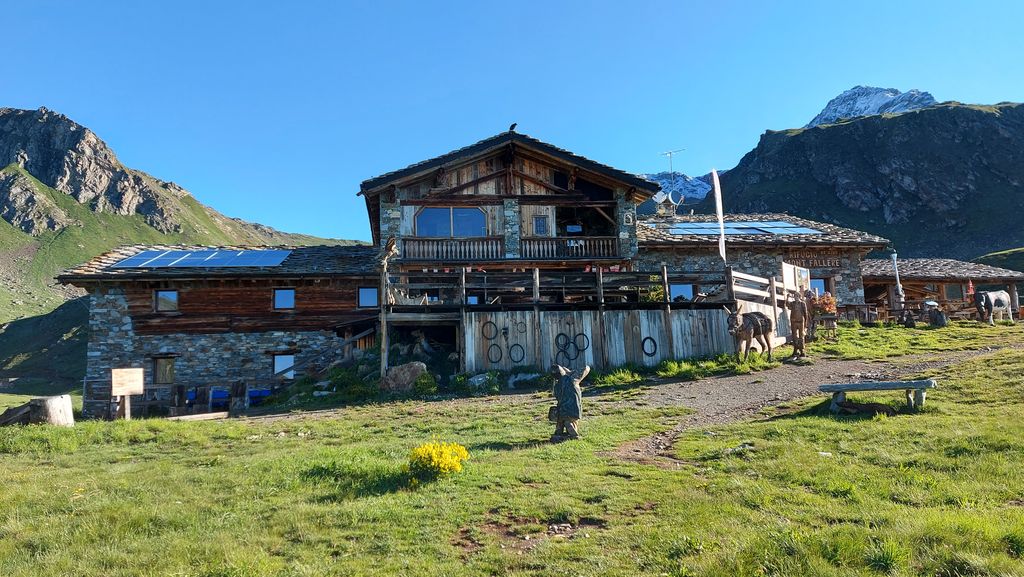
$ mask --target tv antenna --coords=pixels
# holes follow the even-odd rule
[[[668,158],[670,170],[669,170],[671,186],[675,190],[675,184],[674,179],[675,175],[673,165],[673,156],[678,153],[685,151],[686,148],[663,152],[659,155],[663,156],[667,156]],[[675,205],[680,204],[672,199],[672,192],[669,192],[668,199]],[[680,202],[684,199],[681,195]]]

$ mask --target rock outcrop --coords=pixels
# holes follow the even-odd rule
[[[737,166],[721,176],[725,209],[734,212],[783,212],[869,231],[894,240],[897,249],[908,256],[943,256],[969,259],[985,253],[1024,245],[1024,230],[1019,220],[1024,208],[1024,105],[1012,104],[981,106],[947,103],[894,116],[870,116],[832,125],[765,133],[755,149],[743,157]],[[699,211],[713,213],[713,207],[706,199]]]

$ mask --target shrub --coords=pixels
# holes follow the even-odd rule
[[[420,396],[420,397],[433,395],[438,392],[438,385],[434,376],[428,371],[426,371],[417,378],[413,385],[413,390],[416,396]]]
[[[908,556],[906,551],[896,542],[887,540],[878,543],[868,552],[866,560],[869,567],[877,571],[888,574],[894,574],[906,561]]]
[[[359,377],[355,370],[346,368],[336,368],[331,371],[329,378],[333,388],[337,394],[337,398],[345,402],[357,402],[369,400],[379,396],[380,390],[378,383],[374,380],[368,380]]]
[[[414,485],[417,481],[427,481],[451,474],[461,472],[463,467],[463,462],[469,458],[468,450],[464,446],[453,442],[449,443],[436,439],[415,448],[409,454],[408,471]]]

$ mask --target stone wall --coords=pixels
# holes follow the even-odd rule
[[[505,259],[514,259],[520,257],[521,232],[521,209],[518,199],[505,199],[503,202],[503,231]]]
[[[667,265],[671,273],[719,271],[724,267],[716,246],[710,247],[642,248],[634,261],[634,269],[642,271],[659,271],[663,264]],[[835,295],[839,304],[864,304],[864,293],[860,265],[862,255],[859,248],[845,249],[830,249],[830,258],[819,261],[822,266],[808,266],[812,278],[832,278],[835,286]],[[732,249],[727,246],[727,257],[734,270],[766,278],[782,276],[782,262],[804,266],[795,256],[792,249],[782,248]],[[798,249],[802,257],[809,249]]]
[[[636,203],[629,199],[624,191],[620,190],[616,192],[616,215],[615,217],[618,228],[618,234],[620,255],[624,258],[632,258],[638,254],[638,245],[636,229],[637,224],[636,209]]]
[[[168,385],[153,385],[153,359],[157,357],[174,357],[175,385],[198,386],[222,385],[228,387],[235,382],[265,380],[273,376],[273,354],[294,354],[296,365],[333,349],[339,357],[342,352],[338,346],[342,339],[327,331],[195,334],[135,335],[128,311],[128,302],[121,288],[105,287],[91,292],[85,395],[83,401],[83,416],[88,418],[105,416],[110,398],[110,369],[115,368],[141,367],[145,371],[146,394],[132,398],[133,404],[149,401],[171,402],[172,393]]]

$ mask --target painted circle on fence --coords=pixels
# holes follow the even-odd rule
[[[587,351],[590,347],[591,342],[589,337],[583,333],[577,333],[574,337],[572,341],[580,352]]]
[[[656,341],[652,337],[648,336],[643,339],[641,344],[643,352],[645,356],[652,357],[656,355],[658,346]]]
[[[525,351],[521,344],[514,344],[509,348],[509,352],[508,352],[510,360],[514,363],[518,363],[522,362],[525,358]]]
[[[496,344],[491,344],[487,351],[487,358],[490,363],[495,364],[500,362],[503,355],[502,350],[500,346]]]
[[[495,323],[491,321],[488,321],[483,324],[481,328],[482,336],[487,340],[492,340],[497,337],[498,329]]]
[[[564,350],[567,346],[570,341],[569,335],[565,333],[560,333],[555,337],[555,341],[556,347],[560,350]]]
[[[565,354],[567,359],[571,361],[576,360],[579,356],[580,351],[578,347],[574,343],[570,341],[561,351]]]
[[[516,327],[519,333],[525,333],[527,329],[527,324],[523,321],[519,321],[521,322],[517,323]]]

